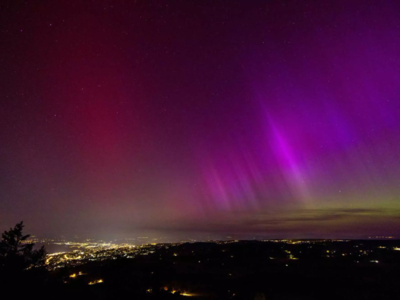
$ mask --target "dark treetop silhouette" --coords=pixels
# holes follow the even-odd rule
[[[28,243],[27,240],[30,235],[23,235],[22,230],[24,226],[22,221],[21,223],[16,224],[14,228],[10,228],[10,230],[6,231],[2,234],[2,239],[0,243],[0,270],[14,273],[23,271],[34,267],[38,267],[44,265],[46,253],[44,246],[43,246],[38,250],[33,250],[34,243]]]

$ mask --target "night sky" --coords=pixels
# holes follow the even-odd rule
[[[0,229],[5,230],[23,219],[27,232],[42,236],[75,235],[100,238],[145,236],[235,238],[349,238],[396,235],[400,229],[400,0],[281,1],[277,0],[255,1],[110,1],[34,1],[2,0],[0,6]]]

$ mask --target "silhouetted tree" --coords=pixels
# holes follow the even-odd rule
[[[35,267],[44,266],[46,253],[44,246],[43,246],[38,250],[33,250],[34,244],[26,242],[30,235],[23,235],[22,230],[24,226],[22,221],[8,231],[4,231],[0,245],[0,269],[14,272],[18,272]]]

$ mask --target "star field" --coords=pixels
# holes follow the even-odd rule
[[[3,1],[0,5],[0,98],[0,224],[4,229],[21,220],[37,235],[76,234],[101,237],[130,236],[139,234],[222,238],[230,234],[243,238],[263,237],[300,238],[324,237],[347,238],[397,234],[400,227],[400,39],[400,3],[396,1],[182,1],[103,1]]]

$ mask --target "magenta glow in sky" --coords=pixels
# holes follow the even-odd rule
[[[2,108],[0,112],[0,225],[5,229],[21,220],[37,235],[132,236],[148,233],[152,235],[219,238],[233,235],[241,238],[266,237],[363,237],[373,235],[395,235],[400,226],[400,39],[400,4],[396,1],[247,1],[163,1],[155,3],[124,1],[65,1],[36,3],[32,1],[4,1],[1,5],[0,87]]]

